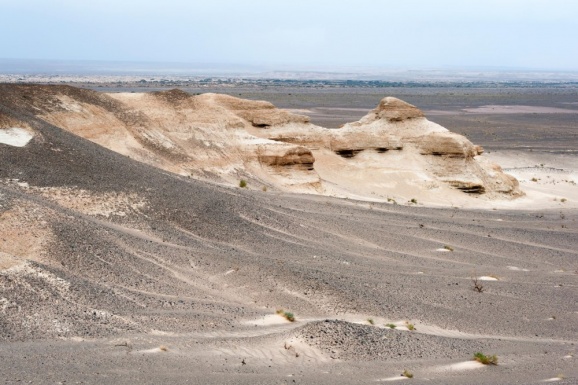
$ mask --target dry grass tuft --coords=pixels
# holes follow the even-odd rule
[[[485,291],[485,289],[483,285],[479,280],[477,277],[472,277],[473,290],[479,293],[481,293]]]

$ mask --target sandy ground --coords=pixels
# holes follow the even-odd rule
[[[528,207],[560,209],[578,207],[578,157],[573,155],[540,153],[530,153],[518,151],[497,151],[487,155],[490,160],[501,165],[506,172],[517,178],[526,195],[514,203],[511,207],[522,208]]]
[[[203,384],[358,384],[398,382],[438,384],[538,384],[548,382],[577,383],[578,309],[576,171],[572,125],[567,114],[547,114],[553,127],[549,142],[532,137],[541,126],[529,117],[510,114],[498,115],[506,134],[494,127],[499,140],[484,135],[485,122],[470,122],[452,112],[465,107],[452,104],[443,118],[460,125],[470,135],[486,139],[487,156],[518,177],[528,197],[514,210],[509,206],[486,210],[432,207],[240,189],[192,180],[148,167],[48,125],[37,124],[44,140],[33,139],[22,147],[0,144],[0,227],[24,239],[29,227],[35,231],[34,245],[41,245],[46,254],[36,259],[28,258],[3,232],[5,253],[0,256],[0,382],[13,383],[157,384],[165,382]],[[475,352],[498,356],[498,365],[483,366],[472,359]],[[507,137],[522,121],[532,132]],[[480,97],[479,105],[500,104],[500,97]],[[436,96],[431,104],[453,101]],[[292,312],[296,322],[288,321],[283,312]],[[413,375],[412,379],[402,376],[405,370]],[[567,96],[560,101],[576,102]]]

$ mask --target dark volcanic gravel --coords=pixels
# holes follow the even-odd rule
[[[449,359],[470,358],[474,351],[484,351],[488,344],[481,341],[473,340],[455,339],[415,333],[411,332],[380,328],[373,326],[357,324],[339,320],[326,320],[310,323],[300,329],[298,335],[308,344],[321,350],[336,359],[365,361],[399,359]]]

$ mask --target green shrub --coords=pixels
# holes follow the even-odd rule
[[[474,360],[475,360],[485,365],[497,365],[498,361],[498,359],[496,355],[488,356],[480,352],[478,352],[474,354]]]
[[[295,317],[293,313],[291,312],[285,311],[282,309],[277,309],[275,313],[287,319],[288,321],[293,322],[295,321]]]
[[[243,179],[241,181],[240,179],[239,186],[239,187],[244,188],[248,187],[247,186],[247,181]]]
[[[287,311],[283,313],[283,315],[288,321],[293,322],[295,321],[295,318],[293,313],[291,312],[287,312]]]

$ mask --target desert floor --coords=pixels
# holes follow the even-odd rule
[[[190,92],[225,92],[245,98],[269,100],[279,107],[297,110],[311,117],[313,122],[330,128],[358,119],[389,94],[420,107],[429,119],[465,136],[486,149],[486,155],[519,179],[526,196],[515,207],[504,205],[485,210],[431,207],[370,202],[319,196],[253,191],[187,181],[171,176],[151,176],[151,181],[168,180],[181,190],[170,197],[194,196],[195,203],[218,195],[225,206],[198,213],[206,223],[195,235],[160,223],[155,231],[134,230],[131,223],[99,220],[68,211],[74,230],[62,226],[62,234],[87,234],[83,245],[106,234],[124,245],[128,253],[152,259],[167,285],[179,281],[174,287],[140,292],[124,287],[110,275],[111,302],[123,295],[143,304],[138,310],[115,308],[117,317],[147,320],[153,327],[84,336],[38,336],[32,339],[6,338],[0,345],[0,383],[133,384],[183,383],[200,384],[365,384],[395,381],[422,384],[499,384],[578,383],[578,90],[554,88],[507,88],[473,89],[461,88],[303,89],[282,87],[261,89],[184,89]],[[145,260],[117,261],[116,274],[154,274]],[[498,356],[498,365],[481,365],[472,359],[475,352]],[[17,187],[6,186],[2,191],[5,196],[25,199]],[[177,264],[181,253],[190,259],[190,271]],[[276,313],[279,308],[294,313],[295,323]],[[237,216],[229,222],[220,224],[214,218],[227,218],[229,207]],[[165,199],[162,193],[146,192],[148,201]],[[90,280],[105,277],[96,271],[86,273]],[[412,380],[401,375],[405,369],[413,374]],[[185,198],[169,206],[176,211]],[[474,291],[475,280],[484,292]],[[1,316],[8,304],[0,302]]]

